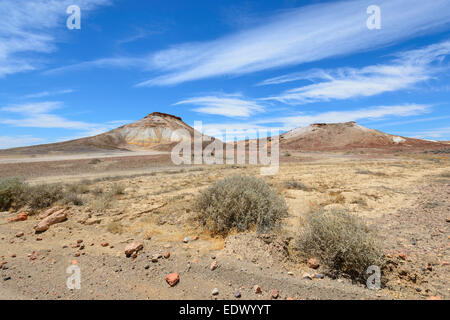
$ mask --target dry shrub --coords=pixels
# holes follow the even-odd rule
[[[6,211],[12,208],[17,208],[23,206],[26,202],[25,194],[27,189],[28,189],[28,185],[19,179],[17,178],[12,178],[8,179],[0,180],[0,211]]]
[[[125,187],[121,184],[116,184],[116,183],[112,185],[110,193],[113,195],[123,195],[124,193]]]
[[[107,209],[111,206],[111,204],[114,200],[114,196],[112,192],[108,192],[103,194],[102,194],[94,199],[91,204],[91,207],[95,210],[99,211]]]
[[[290,189],[299,190],[308,191],[309,189],[306,185],[300,182],[294,181],[286,181],[284,185],[286,189]]]
[[[89,182],[87,181],[81,181],[81,182],[74,184],[69,185],[66,187],[66,191],[69,193],[76,194],[85,194],[89,192]]]
[[[84,203],[83,199],[76,193],[70,192],[66,192],[68,193],[65,193],[63,201],[64,204],[72,204],[76,206],[82,206]]]
[[[213,233],[225,236],[232,230],[241,231],[245,231],[254,228],[259,232],[266,232],[278,227],[280,222],[283,217],[287,216],[287,206],[284,199],[272,190],[266,182],[260,179],[253,177],[235,175],[216,182],[200,194],[196,200],[195,208],[199,213],[198,219],[204,227]]]
[[[108,223],[107,227],[107,231],[114,234],[121,234],[123,231],[123,227],[120,223],[112,221],[113,222]]]
[[[362,220],[355,216],[341,211],[334,211],[326,212],[322,209],[313,210],[304,216],[303,223],[299,235],[298,242],[298,248],[301,255],[305,258],[312,257],[318,257],[325,266],[329,269],[330,273],[341,273],[346,274],[357,280],[366,280],[366,269],[372,265],[383,267],[382,253],[368,229]]]
[[[26,196],[27,200],[27,203],[32,210],[36,210],[43,209],[49,207],[56,202],[64,198],[65,195],[62,186],[58,184],[51,184],[47,185],[39,185],[33,186],[28,188]]]

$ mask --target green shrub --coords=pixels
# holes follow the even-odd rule
[[[26,196],[26,190],[28,189],[28,185],[19,179],[17,178],[11,178],[9,179],[0,180],[0,211],[6,211],[12,208],[17,208],[25,205],[26,201],[25,194]]]
[[[298,248],[300,253],[304,258],[313,257],[319,258],[324,265],[333,273],[343,273],[348,275],[357,280],[363,280],[367,277],[366,271],[369,266],[376,265],[383,269],[383,261],[381,251],[375,242],[366,225],[357,217],[342,211],[336,211],[326,212],[321,209],[317,210],[313,210],[304,217],[298,240]]]
[[[213,233],[225,236],[232,230],[243,231],[255,228],[259,232],[265,232],[270,231],[279,226],[281,219],[287,215],[287,206],[284,199],[278,196],[269,186],[266,182],[258,178],[235,175],[216,182],[208,188],[202,192],[196,200],[195,208],[199,213],[198,219],[204,227]]]

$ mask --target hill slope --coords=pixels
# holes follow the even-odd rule
[[[387,134],[377,130],[367,128],[357,124],[356,122],[345,122],[347,123],[313,124],[307,127],[303,127],[297,128],[280,135],[280,148],[287,150],[322,151],[333,150],[341,150],[341,151],[361,148],[384,149],[437,149],[449,146],[444,143],[408,138]]]

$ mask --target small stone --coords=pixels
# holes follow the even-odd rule
[[[11,280],[11,277],[9,276],[6,277],[2,280],[6,281]]]
[[[214,296],[215,296],[219,294],[219,290],[216,288],[213,289],[211,294]]]
[[[236,298],[240,298],[241,297],[241,293],[239,291],[235,291],[234,296]]]
[[[319,263],[318,259],[314,258],[310,258],[309,260],[308,258],[307,264],[309,268],[314,269],[318,269],[320,267],[320,263]]]
[[[257,294],[261,294],[262,292],[262,290],[260,286],[259,285],[255,285],[253,288],[254,293]]]
[[[184,243],[188,243],[190,239],[188,238],[190,237],[185,237],[183,240]]]
[[[432,300],[437,300],[435,301],[440,300],[441,300],[443,299],[437,296],[433,296],[431,297],[430,297],[426,300],[434,301]]]
[[[163,255],[164,258],[167,259],[170,257],[170,252],[166,251],[165,251]]]
[[[37,237],[36,240],[37,241],[41,241],[44,240],[40,237]]]
[[[81,240],[77,240],[78,245],[79,244],[83,243],[83,240],[79,239]]]
[[[23,232],[20,232],[16,234],[16,237],[19,238],[25,235],[24,234]]]
[[[199,240],[199,236],[196,236],[192,239],[195,241]]]
[[[74,254],[74,257],[80,257],[80,252],[79,254],[78,252]]]
[[[290,271],[286,273],[289,274],[287,275],[294,276],[294,273]]]
[[[217,261],[213,261],[211,264],[210,269],[212,271],[216,269],[218,264]]]
[[[150,265],[147,265],[143,268],[147,270],[150,268]]]
[[[324,279],[324,275],[322,274],[320,274],[316,273],[315,275],[314,273],[314,278],[319,279]]]
[[[143,249],[143,244],[141,243],[131,243],[125,247],[125,255],[128,257],[132,255],[133,253],[137,253],[139,251]]]
[[[16,254],[11,254],[11,258],[15,258],[16,256]]]
[[[153,255],[151,259],[151,260],[153,263],[157,263],[159,260],[158,255]]]
[[[103,247],[105,247],[109,246],[109,243],[108,242],[105,242],[101,243],[102,248]]]
[[[429,263],[428,262],[426,269],[429,271],[433,271],[433,268],[431,264]]]
[[[7,219],[8,222],[16,222],[23,221],[27,220],[28,216],[26,213],[19,213],[16,217],[10,218]]]
[[[304,272],[306,273],[303,273],[302,278],[304,280],[312,280],[312,276],[308,273]]]
[[[275,289],[273,290],[271,290],[271,296],[273,299],[277,299],[279,296],[279,291]]]
[[[177,273],[172,273],[168,275],[167,275],[165,279],[168,284],[172,287],[176,285],[179,281],[179,274]]]
[[[398,256],[399,258],[403,260],[407,260],[407,255],[403,253],[400,253]]]

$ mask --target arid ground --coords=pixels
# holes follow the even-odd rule
[[[60,159],[53,161],[10,161],[0,164],[0,178],[22,177],[32,185],[59,183],[71,185],[79,194],[79,203],[59,205],[68,213],[68,220],[53,225],[45,232],[37,234],[33,228],[39,221],[40,212],[32,212],[26,208],[0,213],[0,299],[239,299],[270,299],[274,290],[278,290],[280,299],[427,299],[431,297],[450,298],[449,248],[450,232],[450,170],[448,154],[398,154],[373,156],[362,153],[291,153],[283,155],[278,175],[262,177],[272,188],[287,200],[289,215],[282,223],[282,230],[274,234],[258,234],[254,232],[234,233],[225,238],[211,235],[196,224],[193,203],[199,192],[218,180],[235,174],[259,176],[259,167],[244,165],[224,165],[177,167],[169,165],[168,154],[110,157],[91,159]],[[321,207],[325,210],[342,209],[364,219],[379,242],[385,254],[387,268],[383,274],[382,290],[369,290],[364,283],[355,282],[344,276],[330,277],[322,265],[316,270],[308,268],[307,262],[296,255],[296,235],[300,226],[300,216],[315,207]],[[81,289],[68,290],[66,269],[73,264],[81,269]],[[125,247],[132,242],[142,242],[144,246],[135,258],[125,256]],[[173,271],[179,274],[180,282],[171,288],[164,278]],[[26,221],[6,222],[21,212],[29,213]],[[254,285],[259,285],[263,292],[255,294]],[[218,295],[212,295],[213,288],[218,288]],[[211,268],[215,260],[217,268]]]

